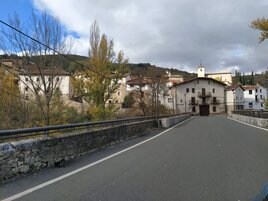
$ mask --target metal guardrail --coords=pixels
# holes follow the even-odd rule
[[[143,117],[128,118],[122,119],[112,120],[95,122],[79,123],[75,124],[57,125],[43,127],[25,128],[21,129],[5,130],[0,130],[0,142],[2,141],[6,141],[9,139],[17,139],[30,138],[28,137],[35,138],[42,137],[57,136],[61,134],[76,134],[80,133],[84,131],[93,131],[98,129],[111,127],[117,125],[121,125],[123,124],[137,122],[156,119],[156,117],[154,116],[145,116]],[[157,118],[163,118],[167,117],[176,116],[177,115],[166,115],[164,116],[160,116]]]
[[[268,111],[266,110],[235,110],[237,111],[232,111],[233,114],[235,114],[247,116],[255,117],[259,118],[268,119]]]

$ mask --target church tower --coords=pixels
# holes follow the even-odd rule
[[[205,77],[205,68],[201,63],[200,66],[199,65],[197,71],[198,77]]]

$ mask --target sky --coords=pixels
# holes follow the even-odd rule
[[[196,68],[201,64],[206,67],[206,72],[234,72],[236,69],[242,72],[248,73],[252,71],[257,72],[261,72],[268,69],[268,40],[262,43],[258,43],[259,31],[255,30],[250,27],[250,22],[256,19],[264,17],[268,18],[268,0],[226,0],[222,1],[212,0],[120,0],[113,1],[108,0],[2,0],[0,10],[0,19],[5,20],[15,12],[19,14],[22,20],[27,20],[31,14],[32,9],[36,12],[47,11],[52,15],[58,17],[67,31],[67,37],[74,37],[74,42],[73,53],[81,55],[87,55],[89,46],[89,39],[90,25],[97,19],[101,32],[107,35],[109,39],[113,39],[116,51],[123,50],[130,63],[150,63],[153,65],[170,68],[175,68],[192,72],[196,72]]]

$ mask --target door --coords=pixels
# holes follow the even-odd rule
[[[208,116],[209,114],[209,105],[201,105],[199,106],[200,116]]]

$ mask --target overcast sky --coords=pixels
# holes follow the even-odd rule
[[[145,62],[160,66],[172,68],[177,68],[182,70],[195,71],[200,62],[205,66],[208,72],[227,71],[233,71],[237,68],[244,72],[249,72],[253,70],[256,72],[264,71],[268,66],[268,41],[258,44],[258,38],[259,32],[249,27],[251,21],[259,17],[268,17],[268,0],[221,0],[223,1],[213,0],[137,0],[34,0],[32,2],[34,9],[41,10],[45,9],[55,16],[59,17],[67,29],[76,35],[74,49],[75,53],[83,55],[87,55],[88,50],[89,30],[90,26],[95,19],[98,21],[101,31],[107,34],[110,39],[114,39],[116,50],[122,49],[131,63],[138,63]]]

